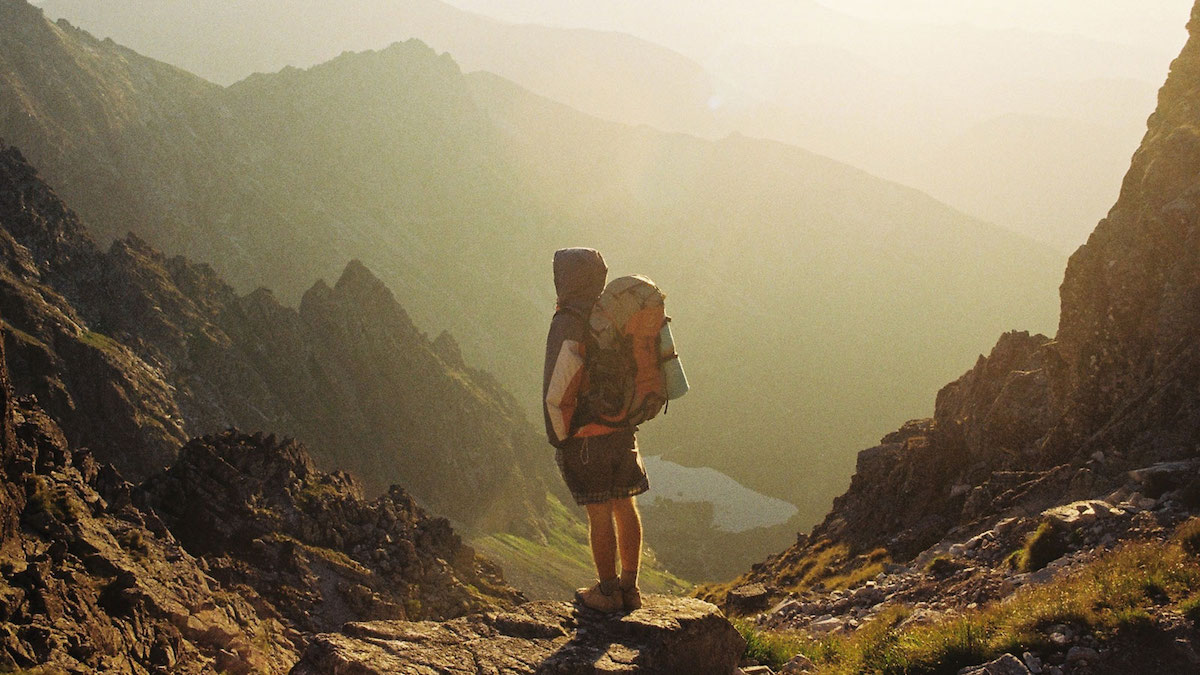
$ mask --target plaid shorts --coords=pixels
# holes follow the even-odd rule
[[[591,437],[571,439],[565,447],[557,450],[556,461],[566,484],[577,504],[581,505],[594,504],[635,496],[649,490],[649,484],[633,430]]]

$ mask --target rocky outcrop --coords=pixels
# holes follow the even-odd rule
[[[422,672],[481,673],[485,672],[586,674],[597,673],[686,673],[698,675],[728,675],[734,671],[746,643],[714,606],[694,599],[648,596],[642,609],[627,614],[603,615],[565,603],[527,603],[510,612],[486,612],[445,623],[415,622],[349,623],[341,633],[318,636],[292,671],[293,675],[313,675],[330,673],[393,674]]]
[[[319,281],[305,296],[299,310],[284,307],[265,289],[240,297],[210,267],[163,255],[132,235],[101,252],[80,223],[13,148],[0,153],[0,315],[11,329],[5,332],[16,391],[35,395],[74,443],[92,448],[99,460],[112,463],[136,481],[160,471],[188,438],[234,427],[270,430],[302,438],[319,462],[355,472],[372,495],[403,483],[422,504],[476,531],[538,533],[547,489],[562,489],[535,433],[512,398],[491,377],[466,365],[449,335],[434,343],[418,330],[390,292],[363,264],[353,260],[333,287]]]
[[[398,485],[374,500],[366,500],[357,481],[347,474],[318,472],[304,448],[294,441],[230,432],[189,441],[171,467],[134,490],[134,501],[157,514],[186,550],[206,562],[210,574],[230,589],[249,588],[270,602],[291,626],[307,634],[335,630],[346,622],[379,619],[443,619],[489,608],[511,606],[522,598],[504,583],[496,567],[463,544],[444,518],[429,517]]]
[[[1117,204],[1070,260],[1061,290],[1062,310],[1057,340],[1020,332],[1003,335],[990,355],[938,394],[934,418],[911,422],[859,456],[855,477],[823,523],[794,547],[760,564],[743,582],[776,580],[834,543],[847,545],[842,567],[859,567],[865,554],[881,547],[895,561],[907,561],[945,538],[967,540],[1002,518],[1050,518],[1046,509],[1078,500],[1107,499],[1114,503],[1171,495],[1165,504],[1186,502],[1185,495],[1200,490],[1200,481],[1187,471],[1200,449],[1200,131],[1200,3],[1190,21],[1191,38],[1172,67],[1144,141],[1134,157]]]
[[[188,553],[154,514],[134,507],[129,500],[130,487],[111,466],[98,464],[89,452],[71,447],[56,424],[29,399],[13,401],[0,348],[0,580],[0,670],[44,668],[49,672],[88,673],[97,672],[130,673],[280,672],[293,664],[304,642],[252,589],[232,594],[206,573],[206,564]]]

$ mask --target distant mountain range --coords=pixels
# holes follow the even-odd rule
[[[1069,253],[1078,246],[1115,198],[1126,159],[1138,143],[1164,67],[1177,45],[1104,41],[1071,34],[858,18],[814,2],[756,2],[733,10],[711,4],[680,13],[672,3],[606,3],[602,9],[484,5],[468,2],[356,0],[335,5],[292,0],[249,3],[115,0],[101,4],[84,0],[45,0],[46,11],[144,53],[222,84],[288,66],[309,67],[349,50],[379,49],[397,40],[416,38],[451,55],[464,70],[493,72],[535,93],[605,119],[713,138],[735,131],[798,145],[927,192],[968,213],[1013,229]],[[1023,133],[1048,145],[1038,151],[996,127],[1013,118],[1022,118]],[[551,25],[503,22],[489,16],[525,16]],[[553,27],[570,25],[608,27],[612,30]]]
[[[269,285],[284,304],[298,300],[317,278],[336,278],[348,259],[359,259],[393,290],[417,326],[453,332],[467,361],[493,371],[528,409],[536,410],[541,343],[553,301],[548,262],[556,246],[589,244],[603,249],[615,272],[649,273],[666,288],[696,392],[644,430],[644,445],[681,463],[714,467],[754,489],[795,503],[809,521],[819,517],[850,471],[849,448],[924,410],[923,392],[974,358],[987,336],[1014,326],[1053,328],[1056,253],[1019,236],[971,219],[918,192],[784,144],[733,137],[716,142],[602,121],[536,96],[492,74],[463,76],[453,61],[416,42],[341,57],[308,70],[287,69],[221,88],[63,24],[51,24],[28,4],[6,0],[0,7],[0,86],[21,95],[0,99],[0,134],[24,151],[104,243],[132,231],[154,248],[207,262],[241,294]],[[391,423],[381,418],[365,426],[381,433]],[[314,290],[302,308],[327,290]]]

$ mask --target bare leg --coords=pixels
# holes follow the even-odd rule
[[[617,547],[617,538],[613,520],[614,511],[613,506],[614,502],[610,501],[600,504],[588,504],[586,508],[589,524],[589,537],[594,561],[599,579],[603,582],[617,577],[616,567]]]
[[[616,537],[620,554],[621,568],[621,586],[625,588],[636,587],[642,547],[642,528],[639,514],[634,497],[609,501],[616,524]]]

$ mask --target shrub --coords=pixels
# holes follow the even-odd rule
[[[1024,547],[1016,552],[1009,558],[1010,564],[1024,572],[1034,572],[1044,568],[1050,563],[1067,553],[1067,541],[1057,526],[1049,522],[1043,522],[1036,530],[1027,537]]]
[[[150,551],[150,547],[144,536],[140,530],[130,529],[118,535],[117,540],[123,548],[127,551],[136,559],[141,559],[146,557]]]
[[[68,495],[58,491],[43,476],[35,476],[27,498],[26,508],[28,512],[33,513],[44,511],[62,522],[73,522],[85,515],[82,506]]]
[[[1178,527],[1175,533],[1174,537],[1182,546],[1185,550],[1194,555],[1200,555],[1200,517],[1196,517],[1185,522]]]
[[[947,577],[957,572],[965,567],[963,563],[947,555],[940,555],[933,558],[925,567],[926,572],[937,577],[942,578]]]

